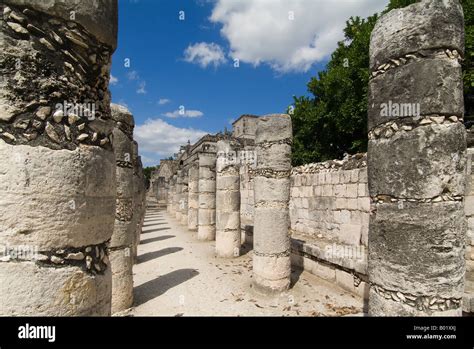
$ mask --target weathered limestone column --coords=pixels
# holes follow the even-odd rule
[[[112,235],[115,205],[115,160],[109,137],[114,126],[111,120],[108,89],[110,57],[116,46],[117,18],[117,1],[71,1],[56,7],[52,2],[25,0],[5,0],[0,3],[1,14],[0,92],[0,252],[0,316],[109,316],[111,307],[111,275],[105,245]],[[71,11],[75,12],[75,19],[71,19]]]
[[[133,247],[135,240],[136,222],[138,214],[134,208],[134,198],[135,194],[134,177],[134,156],[135,152],[133,140],[133,136],[134,120],[132,115],[125,107],[115,104],[111,104],[112,116],[116,124],[113,132],[114,138],[114,148],[117,167],[116,172],[117,190],[115,220],[114,231],[110,242],[109,249],[110,259],[112,271],[112,314],[129,308],[132,304],[133,300],[133,274],[132,270],[133,262]]]
[[[183,177],[183,169],[182,171],[181,169],[177,171],[177,177],[175,191],[176,198],[175,199],[176,205],[175,216],[178,222],[182,221],[181,220],[182,210],[182,197]]]
[[[198,223],[198,239],[211,241],[215,239],[216,229],[215,223],[216,193],[216,155],[212,153],[203,153],[199,153],[199,180],[198,184],[199,196]]]
[[[181,193],[181,201],[180,205],[181,209],[181,216],[180,223],[185,226],[189,225],[188,224],[188,181],[189,179],[188,175],[188,171],[187,169],[183,169],[183,175]]]
[[[291,118],[284,114],[275,114],[259,118],[257,122],[256,141],[257,163],[254,181],[255,211],[254,226],[253,284],[256,290],[265,293],[276,293],[289,289],[291,271],[289,225],[290,225],[289,210],[291,159],[292,127]]]
[[[369,190],[372,201],[369,234],[369,264],[370,290],[369,313],[374,316],[445,316],[460,315],[464,284],[465,266],[464,256],[466,227],[463,200],[465,192],[466,166],[466,133],[463,123],[463,86],[460,60],[464,51],[463,9],[457,0],[433,1],[425,0],[402,9],[392,11],[379,19],[372,34],[370,49],[370,64],[372,75],[369,86],[369,139],[368,158]]]
[[[188,230],[193,231],[197,231],[198,227],[198,219],[199,197],[198,185],[199,181],[199,169],[197,165],[193,165],[189,168],[189,172],[188,176],[189,180],[188,193]]]
[[[240,221],[240,182],[239,165],[236,151],[237,147],[228,140],[219,140],[217,144],[216,184],[216,256],[228,258],[237,257],[240,255],[241,238]]]
[[[167,211],[171,214],[169,215],[174,216],[175,214],[175,201],[176,197],[175,197],[176,177],[178,176],[174,175],[170,178],[170,183],[168,193],[168,202]]]
[[[171,178],[170,176],[170,181],[168,187],[168,191],[166,195],[166,203],[167,203],[166,207],[166,211],[172,216],[174,213],[174,188],[176,181],[174,176],[172,176]]]
[[[144,215],[145,204],[143,199],[144,189],[145,191],[144,185],[143,166],[142,168],[141,158],[138,154],[138,143],[135,141],[133,141],[133,164],[134,168],[133,173],[133,181],[132,181],[134,193],[133,196],[133,222],[135,227],[134,238],[132,245],[132,251],[133,261],[136,261],[138,246],[139,242],[143,223]]]
[[[176,216],[177,198],[176,192],[177,180],[177,174],[173,175],[171,179],[172,181],[172,187],[170,192],[171,194],[171,200],[172,204],[171,211],[171,216],[174,217]]]

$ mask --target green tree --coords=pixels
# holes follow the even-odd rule
[[[387,12],[394,9],[401,8],[405,7],[416,2],[418,2],[418,0],[391,0],[387,7],[386,11],[384,12]]]
[[[465,99],[465,105],[466,119],[474,120],[474,2],[471,0],[463,0],[462,3],[464,11],[465,23],[465,60],[463,64],[464,91]]]
[[[148,181],[152,178],[151,177],[152,172],[157,168],[152,166],[153,167],[145,167],[143,170],[144,175],[147,181]]]
[[[307,85],[312,97],[294,97],[293,120],[294,139],[292,161],[295,166],[310,162],[323,161],[336,158],[340,158],[346,153],[353,153],[367,151],[367,96],[369,76],[369,49],[371,33],[379,16],[376,14],[366,19],[351,17],[347,22],[344,31],[345,39],[339,43],[327,65],[326,69],[318,73],[318,77],[313,77]],[[466,58],[464,62],[464,78],[466,109],[466,114],[474,116],[474,0],[462,0],[464,10],[466,27]],[[402,8],[418,1],[416,0],[391,0],[384,13],[397,8]]]
[[[369,74],[369,51],[370,35],[378,17],[374,15],[366,19],[355,17],[350,18],[344,31],[345,40],[338,43],[338,47],[332,55],[326,69],[322,71],[308,83],[308,89],[314,97],[294,97],[294,111],[292,117],[293,121],[294,135],[293,164],[297,165],[308,162],[325,160],[342,157],[345,152],[352,153],[365,151],[367,144],[367,128],[366,124],[367,114],[367,94]]]

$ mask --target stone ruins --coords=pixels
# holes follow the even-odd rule
[[[368,119],[368,153],[296,167],[291,166],[292,127],[290,114],[243,115],[234,122],[232,133],[206,135],[193,144],[183,145],[173,159],[163,159],[151,176],[148,192],[137,143],[133,140],[134,118],[125,107],[110,103],[109,83],[111,58],[117,39],[117,1],[95,0],[48,1],[6,0],[1,5],[4,46],[0,54],[0,105],[0,246],[10,252],[0,258],[0,315],[101,316],[119,314],[133,306],[133,273],[146,207],[160,207],[200,241],[215,241],[215,256],[227,260],[241,257],[244,249],[252,251],[252,268],[247,277],[255,291],[267,298],[291,289],[291,270],[305,270],[363,300],[370,316],[457,316],[474,314],[474,143],[464,127],[463,90],[461,62],[464,56],[464,16],[458,0],[425,0],[380,17],[371,37]]]

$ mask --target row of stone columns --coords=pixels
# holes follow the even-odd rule
[[[210,151],[210,147],[202,147],[197,152],[193,163],[181,166],[171,180],[170,189],[171,197],[168,203],[168,212],[191,231],[197,231],[197,239],[205,241],[216,240],[216,256],[224,258],[239,257],[242,242],[240,214],[240,151],[242,147],[239,140],[227,137],[217,141],[217,153]],[[262,293],[276,293],[289,289],[291,269],[290,261],[289,210],[292,130],[290,116],[277,114],[263,117],[258,120],[256,140],[257,162],[255,193],[254,287]],[[180,202],[179,208],[175,205]]]

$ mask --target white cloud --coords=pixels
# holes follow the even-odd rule
[[[352,16],[359,16],[366,17],[384,9],[389,0],[249,0],[217,0],[209,21],[222,25],[221,33],[229,42],[231,50],[230,54],[232,58],[255,65],[266,63],[278,72],[303,71],[308,71],[314,63],[321,61],[328,57],[337,46],[337,42],[343,39],[343,29],[347,20]],[[292,12],[294,19],[289,19]]]
[[[116,85],[118,82],[118,78],[117,78],[111,74],[110,77],[109,84],[112,85]]]
[[[168,123],[161,119],[147,119],[144,124],[136,126],[134,132],[134,136],[139,145],[140,152],[148,153],[149,158],[154,157],[156,161],[155,163],[161,158],[165,158],[171,156],[179,151],[180,146],[186,144],[189,139],[191,143],[194,143],[208,132],[191,128],[182,128],[176,127]],[[147,164],[152,164],[152,161],[147,161]]]
[[[171,103],[170,99],[164,98],[160,98],[158,102],[159,105],[164,105],[169,103],[170,101]]]
[[[126,102],[122,99],[121,99],[116,103],[119,105],[123,106],[131,111],[130,108]]]
[[[145,94],[147,93],[146,88],[146,81],[142,79],[141,80],[139,73],[135,70],[133,70],[127,73],[127,78],[131,81],[137,81],[137,88],[136,93],[139,94]]]
[[[143,166],[146,167],[156,166],[158,162],[159,159],[155,159],[151,157],[149,157],[140,153],[141,158]]]
[[[139,86],[137,90],[136,91],[137,94],[146,94],[147,92],[145,88],[146,86],[146,82],[144,81],[140,81],[138,86]]]
[[[226,61],[225,55],[223,49],[218,45],[214,43],[209,43],[202,42],[191,45],[189,45],[184,52],[184,60],[187,62],[194,63],[200,65],[203,69],[210,65],[217,67],[220,65],[225,63]]]
[[[137,71],[135,70],[133,70],[129,72],[128,71],[127,76],[129,80],[137,80],[139,79],[139,75]]]
[[[178,109],[172,112],[168,112],[161,115],[168,117],[169,118],[177,118],[181,117],[188,118],[198,118],[204,115],[202,111],[196,110],[187,110],[183,108],[182,109]]]

